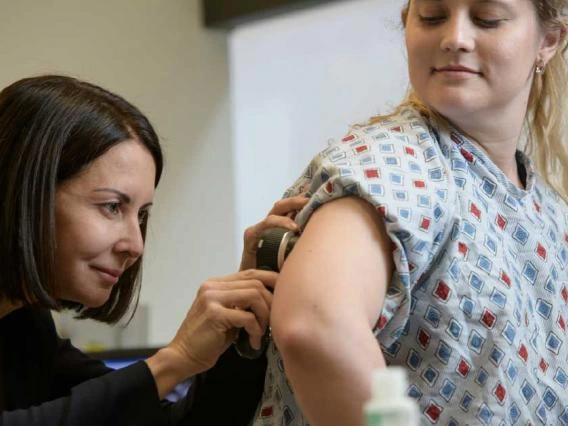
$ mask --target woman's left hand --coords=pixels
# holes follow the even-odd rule
[[[294,231],[298,231],[298,226],[293,219],[296,213],[305,206],[309,199],[304,194],[279,200],[273,206],[266,217],[260,222],[246,229],[244,233],[244,246],[239,271],[256,268],[256,254],[259,241],[264,230],[274,227],[282,227]]]

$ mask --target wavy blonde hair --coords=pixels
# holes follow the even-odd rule
[[[545,28],[559,29],[562,33],[562,40],[557,52],[548,63],[544,72],[540,74],[535,74],[530,94],[524,123],[526,142],[523,147],[524,152],[535,162],[540,174],[546,182],[556,190],[564,200],[568,202],[568,109],[566,105],[567,100],[568,74],[568,41],[566,35],[568,28],[568,0],[532,0],[537,12],[541,26]],[[406,97],[396,109],[395,113],[406,107],[411,106],[417,110],[428,119],[444,123],[446,119],[430,108],[419,99],[411,87]],[[402,21],[405,26],[410,0],[402,11]],[[369,119],[371,124],[381,120],[386,116],[376,116]]]

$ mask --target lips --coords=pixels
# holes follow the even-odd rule
[[[462,72],[474,74],[481,74],[481,73],[465,66],[461,65],[457,64],[459,65],[449,65],[441,67],[438,67],[434,68],[435,73],[436,72]]]
[[[110,281],[112,281],[117,282],[122,274],[123,271],[119,269],[109,268],[98,266],[92,266],[92,268],[99,272],[102,275]]]

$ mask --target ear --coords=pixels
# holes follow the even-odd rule
[[[544,35],[541,41],[538,54],[538,58],[546,65],[549,61],[556,53],[560,46],[566,38],[566,28],[544,28]]]

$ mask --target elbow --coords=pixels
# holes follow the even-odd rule
[[[325,335],[329,333],[325,330],[329,328],[313,318],[298,317],[292,318],[273,318],[271,330],[274,341],[285,362],[290,361],[300,361],[305,357],[313,358],[314,353],[324,349],[326,341]]]

